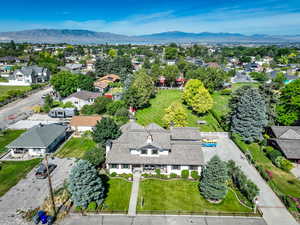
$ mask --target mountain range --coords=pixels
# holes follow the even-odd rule
[[[98,32],[86,30],[54,29],[36,29],[34,30],[29,30],[10,32],[0,32],[0,41],[3,42],[13,40],[17,42],[44,43],[62,43],[85,44],[99,44],[103,43],[118,44],[132,43],[133,44],[160,44],[173,42],[182,43],[196,43],[194,42],[203,43],[291,43],[300,42],[300,35],[266,35],[262,34],[248,35],[237,33],[211,33],[207,32],[195,33],[190,33],[178,31],[165,32],[146,35],[129,36],[106,32]]]

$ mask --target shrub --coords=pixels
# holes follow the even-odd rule
[[[199,180],[200,178],[199,173],[198,175],[198,171],[191,171],[191,177],[195,180]]]
[[[155,168],[155,172],[158,177],[161,175],[161,171],[158,167],[156,170]]]
[[[109,175],[112,177],[116,177],[117,175],[117,173],[115,172],[113,172]]]
[[[282,153],[279,151],[275,149],[270,146],[267,146],[264,150],[266,153],[267,157],[271,160],[274,165],[276,165],[276,161],[277,157],[282,156]]]
[[[232,92],[231,89],[224,89],[220,91],[220,94],[223,95],[231,95]]]
[[[268,174],[262,166],[259,165],[257,166],[256,167],[263,179],[265,179],[267,181],[271,180],[270,179],[269,175]]]
[[[120,177],[124,177],[122,178],[128,179],[132,177],[134,175],[130,174],[123,173],[118,175]]]
[[[284,170],[285,171],[289,172],[293,167],[293,164],[288,160],[282,156],[278,156],[275,161],[275,165]]]
[[[182,170],[181,173],[181,178],[186,179],[190,178],[189,177],[189,170]]]
[[[178,177],[177,174],[173,173],[172,173],[168,176],[171,178],[177,178]]]
[[[97,203],[95,202],[90,202],[88,205],[88,210],[91,211],[95,211],[97,207]]]

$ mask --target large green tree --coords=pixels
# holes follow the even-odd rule
[[[168,83],[172,86],[173,86],[175,82],[177,77],[179,77],[180,73],[179,69],[178,69],[177,65],[167,65],[162,71],[163,76],[166,78],[167,83]]]
[[[83,159],[88,161],[92,164],[97,167],[105,161],[105,151],[103,147],[101,146],[97,147],[95,147],[86,151],[83,157]]]
[[[187,82],[183,92],[183,97],[182,97],[185,103],[190,107],[197,113],[204,113],[211,109],[213,105],[213,100],[207,89],[205,88],[203,84],[200,80],[192,79]]]
[[[104,186],[102,181],[98,174],[98,173],[94,166],[89,162],[85,160],[78,160],[74,166],[71,170],[69,177],[69,182],[68,189],[71,194],[71,198],[75,206],[79,206],[85,208],[87,207],[90,202],[96,202],[99,206],[103,202],[104,196]]]
[[[128,106],[130,106],[136,108],[141,108],[147,106],[149,103],[150,99],[154,94],[155,89],[153,80],[150,76],[149,77],[145,71],[145,70],[141,70],[137,72],[136,71],[134,79],[131,85],[125,94],[124,99]]]
[[[226,182],[228,179],[227,167],[226,163],[221,160],[218,156],[213,156],[211,159],[203,169],[202,176],[200,184],[200,191],[203,196],[207,199],[209,200],[218,201],[224,199],[227,193],[228,188],[227,187]]]
[[[175,102],[174,102],[166,109],[165,110],[165,114],[163,118],[164,126],[168,128],[171,126],[176,127],[183,127],[187,125],[187,113],[185,109],[181,103]]]
[[[300,79],[296,79],[298,80],[293,81],[285,86],[285,87],[281,89],[281,94],[278,105],[277,104],[276,111],[278,115],[277,120],[280,124],[286,125],[299,125],[300,123]]]
[[[117,125],[113,119],[107,117],[103,117],[100,122],[98,121],[96,125],[93,129],[92,135],[93,139],[96,143],[102,144],[104,146],[108,140],[112,140],[118,138],[121,134],[121,132],[118,125]]]
[[[262,140],[262,133],[264,128],[267,124],[267,115],[266,106],[265,102],[258,89],[250,86],[244,86],[235,91],[231,99],[229,104],[231,111],[229,115],[229,123],[231,132],[238,134],[242,137],[244,141],[252,142],[256,140]]]

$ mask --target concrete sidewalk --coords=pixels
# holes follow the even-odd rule
[[[130,200],[128,212],[128,216],[136,216],[136,210],[138,197],[139,189],[139,184],[141,176],[142,175],[138,172],[135,172],[133,175],[133,183],[132,187]]]

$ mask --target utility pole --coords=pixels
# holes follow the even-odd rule
[[[46,153],[45,158],[46,168],[47,170],[48,184],[50,196],[51,199],[52,209],[54,213],[54,217],[56,215],[56,211],[54,197],[52,185],[51,179],[49,171],[48,162],[48,158]]]

